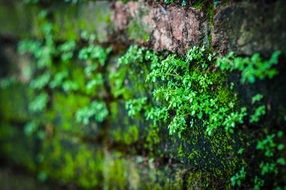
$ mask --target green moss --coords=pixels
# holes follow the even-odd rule
[[[127,29],[128,37],[133,40],[137,41],[141,41],[145,42],[149,40],[149,35],[147,31],[145,30],[147,30],[147,26],[143,26],[145,25],[141,23],[136,20],[134,20],[130,22]]]
[[[92,33],[96,33],[99,41],[102,42],[107,40],[107,33],[111,26],[110,15],[111,17],[111,11],[108,2],[95,1],[97,2],[82,3],[70,6],[61,2],[52,3],[47,9],[48,13],[53,19],[55,33],[58,40],[74,40],[79,39],[80,32],[84,30]],[[43,13],[47,11],[42,11],[41,4],[25,4],[20,1],[9,3],[9,4],[2,2],[0,7],[0,20],[2,24],[0,31],[1,34],[25,37],[29,37],[36,36],[42,39],[41,25],[45,22],[43,18],[40,18],[36,15],[43,15]]]
[[[205,172],[201,172],[199,171],[195,172],[191,171],[185,174],[187,176],[186,179],[185,187],[189,190],[194,189],[217,189],[219,186],[220,181],[218,179],[214,180],[213,176],[211,173]],[[228,185],[227,187],[223,187],[226,188],[230,188]]]
[[[75,115],[78,110],[82,107],[86,106],[89,102],[89,98],[85,96],[70,94],[66,95],[61,93],[55,93],[53,97],[53,105],[51,110],[47,112],[48,120],[51,121],[56,124],[57,128],[58,131],[62,130],[71,132],[73,131],[78,133],[82,133],[82,130],[76,127],[73,127],[77,125],[75,118]],[[69,110],[67,111],[64,110]]]
[[[24,122],[28,120],[30,116],[28,113],[27,109],[28,105],[28,101],[31,94],[31,91],[25,87],[25,85],[19,83],[15,83],[7,87],[0,89],[0,116],[1,120],[6,121],[13,121]]]
[[[126,130],[118,129],[114,129],[112,132],[111,138],[114,139],[115,142],[120,142],[118,143],[125,144],[129,145],[137,142],[135,141],[138,141],[139,137],[139,131],[137,126],[136,125],[132,125],[128,127],[127,128]]]
[[[43,145],[43,147],[39,155],[41,159],[39,165],[39,172],[45,174],[48,178],[55,179],[59,180],[65,183],[77,182],[76,184],[86,189],[90,189],[96,187],[100,187],[101,183],[103,166],[103,157],[102,153],[98,151],[94,151],[87,146],[83,144],[79,144],[71,140],[63,139],[55,137],[51,140],[53,141],[46,140]]]
[[[155,126],[154,125],[152,126],[146,130],[146,138],[145,142],[144,147],[152,151],[154,151],[154,150],[159,143],[160,143],[161,139],[159,132],[159,129]]]
[[[127,177],[128,174],[125,172],[127,172],[126,168],[128,167],[126,162],[124,161],[126,160],[121,159],[117,156],[114,158],[113,159],[110,155],[106,155],[104,166],[105,170],[104,171],[104,180],[103,185],[104,183],[104,189],[119,189],[121,190],[126,189],[128,184]]]
[[[15,127],[8,123],[1,121],[0,124],[0,135],[1,141],[0,148],[1,158],[3,159],[7,159],[8,163],[20,166],[23,166],[29,170],[35,172],[37,167],[35,160],[35,153],[37,149],[36,139],[34,138],[27,138],[21,129]]]
[[[256,80],[271,79],[277,75],[278,73],[277,69],[274,66],[278,64],[281,53],[280,51],[273,52],[273,53],[269,59],[263,59],[259,53],[255,53],[250,57],[241,57],[237,56],[232,52],[231,52],[227,55],[224,57],[220,57],[217,61],[217,66],[222,70],[230,71],[234,71],[236,70],[241,72],[241,83],[248,83],[253,84]]]
[[[97,1],[99,2],[90,2],[90,4],[86,3],[76,5],[72,6],[68,6],[68,9],[64,4],[63,6],[55,5],[52,10],[52,14],[54,14],[55,22],[54,20],[55,28],[55,32],[58,39],[78,39],[81,31],[86,31],[91,33],[95,33],[97,38],[101,42],[107,41],[107,33],[111,26],[110,19],[111,13],[108,2],[103,2]],[[89,14],[92,12],[94,14]]]
[[[242,122],[242,120],[245,115],[245,107],[237,111],[235,107],[236,103],[235,99],[224,96],[227,100],[223,101],[219,98],[215,98],[219,91],[224,94],[230,93],[230,87],[224,82],[226,77],[220,71],[214,72],[210,70],[213,59],[213,55],[209,53],[205,48],[199,48],[195,47],[190,50],[184,58],[174,55],[169,55],[165,59],[154,53],[135,46],[130,48],[128,52],[123,57],[118,60],[122,68],[130,67],[126,75],[121,75],[132,84],[125,88],[128,92],[130,86],[132,86],[132,93],[135,98],[128,101],[127,106],[129,116],[135,116],[140,113],[144,113],[146,119],[158,125],[163,123],[168,126],[169,133],[181,137],[188,128],[197,125],[202,125],[207,134],[211,135],[211,133],[223,124],[226,131],[233,132],[234,125]],[[151,98],[146,92],[152,92]],[[141,81],[145,81],[145,84],[141,84]],[[173,113],[172,117],[167,113]],[[201,123],[202,118],[206,119]],[[135,70],[131,70],[132,66]]]
[[[2,26],[0,30],[0,34],[4,36],[6,35],[20,37],[31,37],[32,28],[34,27],[32,23],[34,23],[32,21],[35,16],[39,10],[38,8],[30,6],[23,6],[22,2],[16,1],[14,2],[8,3],[4,2],[0,2],[0,21]]]

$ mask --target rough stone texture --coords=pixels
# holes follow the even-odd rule
[[[33,190],[39,190],[37,189],[48,190],[53,188],[50,188],[46,185],[45,184],[41,184],[32,177],[24,174],[19,174],[14,172],[9,169],[5,168],[0,168],[0,189],[3,190],[28,190],[26,189]]]
[[[0,30],[0,35],[5,37],[9,37],[13,38],[14,37],[23,36],[25,37],[31,34],[32,25],[33,25],[32,19],[35,15],[35,9],[27,6],[25,10],[24,7],[22,3],[16,3],[12,1],[2,0],[0,0],[0,21],[1,25]]]
[[[126,4],[120,2],[116,2],[114,6],[114,12],[112,18],[116,31],[123,31],[127,29],[134,20],[138,23],[140,23],[141,29],[145,31],[150,37],[148,43],[154,50],[167,50],[181,53],[185,51],[191,46],[198,45],[202,45],[204,40],[207,36],[205,35],[207,28],[206,20],[203,13],[194,9],[185,9],[181,7],[173,6],[169,6],[165,8],[160,5],[155,5],[151,6],[141,1],[137,2],[130,2]],[[135,39],[136,42],[141,43],[145,42],[140,39]]]
[[[48,9],[53,15],[54,22],[55,38],[58,40],[75,40],[79,39],[81,31],[85,31],[96,34],[98,41],[101,43],[108,41],[108,36],[111,29],[110,17],[111,13],[110,5],[110,1],[98,1],[94,2],[89,2],[76,5],[72,5],[67,3],[61,2],[50,5]],[[12,1],[0,0],[0,24],[1,22],[0,33],[1,37],[9,38],[42,37],[42,30],[40,27],[40,22],[38,16],[42,10],[40,6],[28,5],[18,0]]]
[[[70,6],[65,5],[60,8],[56,6],[53,8],[56,19],[56,24],[59,28],[58,33],[63,40],[69,35],[73,39],[79,38],[81,31],[86,31],[95,33],[99,42],[102,43],[108,41],[109,30],[111,29],[110,18],[111,13],[110,6],[110,2],[106,1],[97,1],[95,2],[92,1],[76,6]]]
[[[214,29],[212,33],[212,45],[221,52],[224,53],[228,51],[234,51],[240,54],[252,55],[255,52],[260,52],[267,55],[271,54],[273,51],[278,49],[286,52],[286,24],[285,20],[286,16],[286,1],[278,1],[269,4],[257,3],[238,3],[224,7],[218,11],[214,18]]]
[[[134,42],[142,45],[146,45],[155,50],[168,50],[173,52],[184,53],[190,47],[196,45],[204,45],[209,46],[209,39],[212,39],[212,46],[221,52],[234,51],[240,54],[245,54],[249,55],[255,52],[260,52],[267,55],[277,49],[286,52],[286,24],[285,20],[286,16],[286,2],[282,0],[278,0],[267,4],[260,2],[248,2],[233,3],[217,9],[213,21],[207,19],[203,12],[192,8],[187,9],[182,7],[169,5],[164,7],[157,3],[152,5],[141,1],[124,3],[120,1],[113,2],[105,1],[88,2],[76,5],[69,5],[62,3],[52,5],[49,10],[53,11],[54,17],[56,37],[61,40],[78,39],[81,31],[94,32],[98,38],[98,42],[103,43],[109,42],[114,44],[116,43],[124,45]],[[40,11],[40,7],[25,5],[19,1],[14,1],[0,0],[0,36],[14,38],[35,36],[40,37],[41,30],[37,24],[37,16]],[[208,37],[211,32],[211,38]]]

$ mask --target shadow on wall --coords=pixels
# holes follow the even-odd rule
[[[2,45],[5,43],[1,41],[0,42],[0,78],[2,78],[8,75],[9,73],[9,63],[7,57],[5,55],[4,50],[5,52],[4,47],[6,46]]]

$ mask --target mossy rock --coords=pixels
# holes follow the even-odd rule
[[[23,122],[27,121],[30,117],[28,113],[28,103],[32,93],[31,92],[25,85],[19,83],[15,83],[11,85],[0,89],[0,116],[1,120],[6,121],[14,121]]]

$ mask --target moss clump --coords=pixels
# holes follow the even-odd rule
[[[215,59],[213,55],[203,48],[194,48],[188,52],[187,56],[182,57],[174,55],[165,56],[159,55],[145,49],[132,46],[124,56],[119,59],[120,66],[118,73],[111,73],[112,77],[117,77],[116,80],[121,81],[112,92],[120,94],[127,99],[126,106],[129,116],[137,120],[142,120],[148,126],[145,146],[150,150],[154,150],[154,147],[159,147],[166,144],[170,147],[168,153],[160,151],[160,148],[156,148],[155,155],[159,156],[168,154],[183,161],[183,162],[212,173],[219,178],[225,176],[230,177],[239,161],[239,156],[237,153],[237,148],[244,138],[243,135],[238,138],[234,137],[233,133],[236,129],[235,126],[241,124],[245,115],[245,108],[240,108],[240,104],[237,100],[237,96],[232,90],[232,85],[228,84],[226,75],[222,72],[214,68]],[[146,119],[141,119],[143,114]],[[230,154],[231,160],[224,158],[229,158]],[[161,126],[169,126],[164,128]],[[169,135],[165,133],[169,131]]]
[[[135,125],[130,125],[132,126],[128,126],[127,129],[124,130],[120,129],[114,129],[112,132],[111,138],[115,140],[114,141],[119,143],[129,145],[137,142],[139,138],[139,134],[138,127]]]
[[[104,183],[104,188],[109,189],[126,189],[128,184],[127,177],[127,169],[126,171],[127,166],[127,162],[119,157],[115,158],[115,159],[107,155],[105,162],[104,180],[103,185]]]
[[[25,86],[15,81],[8,86],[4,86],[0,87],[0,117],[2,121],[12,121],[23,122],[27,121],[30,117],[30,116],[27,111],[28,100],[27,100],[31,92],[29,89],[25,88]],[[4,83],[3,79],[1,83]]]
[[[127,28],[128,37],[133,40],[138,41],[140,41],[145,42],[149,40],[149,35],[147,31],[145,30],[147,30],[147,26],[143,26],[145,25],[136,20],[132,20],[134,21],[130,22]]]
[[[143,112],[146,119],[152,121],[155,125],[166,122],[170,134],[175,134],[181,137],[187,128],[198,125],[203,125],[202,129],[209,135],[223,123],[226,131],[232,132],[236,123],[242,123],[245,115],[245,108],[236,111],[237,101],[231,93],[230,87],[225,86],[225,77],[220,71],[212,72],[211,62],[213,58],[212,55],[207,53],[205,49],[194,48],[189,51],[185,58],[176,57],[175,55],[170,55],[165,58],[159,56],[152,52],[134,46],[130,48],[126,54],[118,60],[125,75],[121,74],[122,79],[116,79],[119,81],[127,81],[131,84],[128,86],[123,86],[115,92],[127,92],[132,89],[134,98],[128,101],[126,105],[129,116],[135,116]],[[133,71],[127,70],[126,67],[134,67]],[[151,91],[153,94],[144,94],[144,91]],[[202,124],[199,124],[201,119],[204,119]],[[137,80],[133,80],[134,74]],[[224,94],[224,96],[218,96],[218,94]],[[142,84],[143,80],[147,83]]]
[[[35,172],[37,168],[37,165],[35,159],[35,153],[37,150],[38,146],[36,142],[36,138],[27,138],[24,133],[24,132],[12,125],[8,122],[1,121],[0,124],[0,134],[1,142],[0,147],[1,159],[6,160],[9,164],[14,165],[23,166],[29,170],[30,171]]]
[[[99,151],[94,151],[89,147],[83,144],[79,144],[70,140],[63,138],[57,137],[53,137],[53,139],[46,139],[38,155],[39,159],[40,158],[38,167],[39,177],[42,177],[60,180],[64,183],[75,183],[80,186],[86,189],[90,189],[96,187],[100,187],[101,183],[103,167],[103,154]]]

